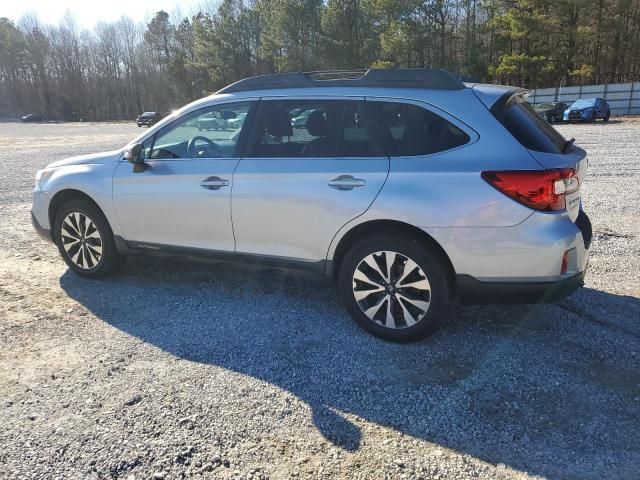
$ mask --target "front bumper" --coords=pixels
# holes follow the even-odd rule
[[[48,229],[44,228],[40,225],[33,212],[31,212],[31,218],[32,224],[34,228],[38,234],[40,236],[44,239],[51,242],[54,240],[52,240],[51,231]]]

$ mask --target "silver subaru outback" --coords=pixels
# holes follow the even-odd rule
[[[591,223],[581,208],[580,190],[587,168],[586,152],[560,135],[529,106],[522,88],[464,83],[443,70],[391,69],[344,74],[281,74],[247,78],[180,109],[119,150],[57,161],[37,173],[32,208],[33,225],[42,236],[55,242],[65,263],[77,274],[94,279],[113,272],[130,254],[157,253],[258,262],[316,271],[334,278],[346,309],[363,329],[386,340],[409,341],[425,338],[444,322],[454,298],[463,303],[543,303],[565,297],[583,284],[591,238]],[[201,121],[215,119],[219,129],[200,130]]]

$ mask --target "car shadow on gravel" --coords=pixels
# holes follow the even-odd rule
[[[619,369],[608,352],[638,347],[638,338],[624,332],[607,332],[605,326],[578,318],[576,313],[558,306],[455,307],[449,325],[427,340],[416,344],[395,345],[373,338],[359,329],[341,307],[332,287],[319,279],[288,275],[273,269],[244,269],[222,264],[197,264],[183,259],[133,258],[119,274],[99,282],[82,279],[67,271],[59,281],[66,293],[108,324],[183,359],[228,369],[273,384],[294,394],[311,408],[314,425],[325,438],[345,450],[357,450],[364,440],[357,417],[492,462],[542,476],[581,478],[622,477],[640,463],[637,399],[640,395],[640,377],[636,362]],[[620,298],[597,290],[582,291],[603,308]],[[605,348],[587,339],[602,328]],[[627,297],[636,312],[640,308],[638,298]]]

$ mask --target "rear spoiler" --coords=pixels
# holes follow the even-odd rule
[[[513,91],[507,92],[500,97],[494,104],[490,109],[491,113],[503,124],[505,113],[509,107],[517,100],[527,95],[528,91],[524,89],[514,89]]]
[[[491,112],[498,120],[502,121],[503,115],[512,100],[518,97],[528,94],[528,90],[518,87],[482,84],[476,84],[472,86],[472,90],[476,96]]]

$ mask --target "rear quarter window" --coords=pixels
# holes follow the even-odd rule
[[[470,136],[452,123],[431,111],[413,104],[395,102],[373,101],[366,100],[377,129],[390,156],[394,157],[427,155],[441,152],[464,145],[470,141]]]
[[[551,125],[540,115],[536,113],[532,106],[520,96],[515,96],[507,104],[503,112],[493,112],[510,133],[526,148],[534,151],[559,154],[562,153],[567,142],[565,138]]]

